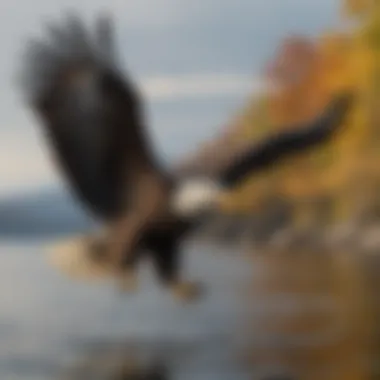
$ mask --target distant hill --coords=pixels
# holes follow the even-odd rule
[[[6,198],[0,199],[0,239],[47,238],[73,234],[79,231],[84,231],[92,225],[89,218],[74,201],[70,195],[62,189],[48,189],[42,191],[24,195],[10,196]]]

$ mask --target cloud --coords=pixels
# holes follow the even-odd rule
[[[22,130],[12,129],[3,130],[1,135],[0,164],[0,194],[23,188],[56,181],[57,175],[54,165],[51,161],[49,150],[43,140],[35,121],[29,114],[25,114],[23,122],[29,124],[30,128]],[[144,94],[153,105],[158,102],[165,102],[169,105],[182,100],[189,101],[197,99],[214,98],[217,103],[217,98],[227,96],[245,95],[253,91],[262,91],[266,86],[261,80],[254,80],[248,76],[236,74],[199,74],[168,76],[160,76],[141,78],[139,84]],[[176,120],[172,120],[170,125],[166,124],[169,135],[172,131],[171,125],[178,127]],[[178,120],[187,118],[183,111],[177,116]],[[192,133],[196,133],[197,127],[192,126]],[[194,117],[193,122],[197,123],[198,118]],[[162,137],[165,141],[165,130]]]
[[[0,194],[11,193],[15,191],[23,191],[27,188],[34,187],[38,187],[46,183],[55,182],[57,179],[57,175],[54,169],[47,150],[37,133],[35,134],[26,132],[22,133],[16,131],[11,133],[3,133],[2,137],[0,153]]]
[[[196,98],[214,96],[214,97],[247,94],[251,92],[256,92],[263,91],[267,88],[265,82],[259,79],[254,79],[248,75],[236,74],[193,74],[189,75],[157,76],[144,79],[141,82],[141,89],[144,94],[153,101],[158,100],[177,100],[180,98]]]
[[[116,16],[118,45],[123,61],[137,81],[150,104],[153,115],[152,128],[163,151],[184,151],[208,136],[215,127],[224,123],[235,106],[245,95],[266,88],[266,84],[257,78],[263,63],[273,52],[281,36],[293,31],[314,33],[326,27],[334,17],[337,0],[323,0],[316,2],[297,0],[266,1],[262,0],[86,0],[36,0],[30,3],[19,0],[4,0],[0,6],[0,192],[18,187],[28,187],[34,184],[56,181],[57,176],[35,122],[26,112],[15,89],[13,80],[25,39],[42,31],[45,21],[60,18],[62,10],[77,9],[89,20],[98,10],[109,9]]]

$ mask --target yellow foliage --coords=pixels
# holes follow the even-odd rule
[[[364,16],[368,15],[368,14],[375,5],[377,0],[344,0],[342,6],[342,10],[344,14],[344,15],[357,17],[360,16]]]
[[[379,143],[374,142],[380,139],[380,48],[380,0],[347,0],[343,2],[344,14],[359,20],[351,30],[343,33],[329,32],[322,35],[313,43],[309,58],[304,59],[301,80],[291,82],[283,87],[277,95],[261,99],[260,107],[246,108],[240,119],[241,127],[237,132],[241,139],[254,138],[265,138],[265,134],[274,129],[291,128],[301,122],[316,116],[334,95],[344,90],[354,91],[356,95],[356,103],[341,132],[333,142],[283,163],[269,173],[263,173],[251,179],[237,190],[226,196],[222,208],[226,211],[252,211],[268,193],[278,194],[297,203],[301,199],[311,199],[321,194],[333,194],[337,201],[337,209],[345,202],[353,199],[354,184],[364,192],[376,182],[376,188],[380,190],[380,154]],[[377,129],[377,139],[373,139]],[[372,190],[371,197],[375,197]]]

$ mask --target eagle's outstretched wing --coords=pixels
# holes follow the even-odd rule
[[[23,82],[28,102],[41,119],[46,134],[60,165],[76,194],[98,217],[107,218],[118,213],[129,189],[135,182],[135,175],[142,171],[160,174],[150,148],[143,122],[139,96],[130,81],[122,75],[117,65],[117,59],[113,41],[111,19],[99,16],[94,33],[90,33],[79,18],[70,14],[64,22],[51,24],[48,28],[49,35],[46,41],[34,40],[28,45],[24,59]]]
[[[348,93],[344,93],[333,99],[321,113],[318,117],[302,125],[297,125],[285,128],[287,132],[278,133],[268,137],[262,141],[248,148],[236,159],[220,173],[220,182],[226,187],[233,187],[237,185],[249,175],[265,169],[281,161],[291,155],[297,154],[327,142],[333,135],[336,130],[341,126],[353,103],[353,95]]]
[[[344,93],[333,99],[318,117],[302,125],[287,126],[286,131],[271,135],[260,142],[251,144],[232,158],[215,173],[205,176],[201,173],[198,177],[193,171],[190,179],[183,178],[183,184],[179,187],[173,198],[173,206],[177,214],[184,216],[202,215],[201,211],[212,209],[222,192],[238,187],[240,183],[254,175],[259,171],[267,169],[274,165],[278,164],[288,157],[316,147],[328,141],[342,124],[352,106],[354,96],[349,93]],[[181,176],[180,170],[176,175]]]

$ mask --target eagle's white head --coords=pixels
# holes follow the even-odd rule
[[[194,217],[217,206],[219,198],[223,191],[222,186],[213,180],[206,178],[194,178],[181,181],[173,195],[171,206],[174,213],[179,216],[189,218]]]

